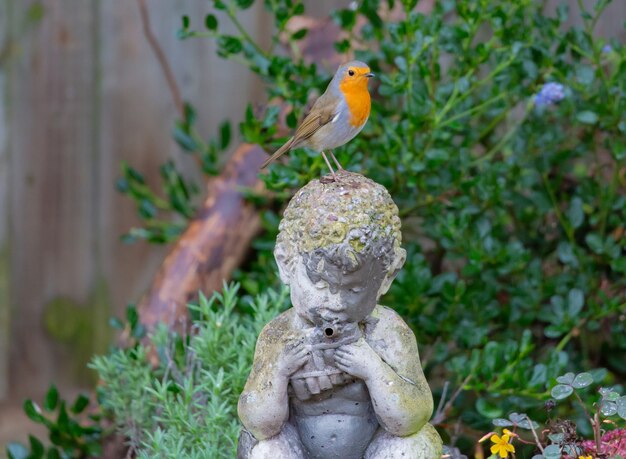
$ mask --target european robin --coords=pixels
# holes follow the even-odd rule
[[[262,165],[262,169],[285,153],[295,148],[305,147],[321,153],[335,180],[335,173],[326,156],[325,151],[329,152],[338,169],[343,169],[333,154],[332,149],[343,145],[352,139],[361,131],[368,119],[371,107],[371,101],[368,89],[368,81],[374,75],[365,63],[358,61],[351,61],[339,67],[324,93],[317,99],[308,114],[297,128],[295,134]]]

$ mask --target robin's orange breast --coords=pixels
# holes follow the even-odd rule
[[[350,113],[350,117],[349,122],[353,127],[358,128],[364,124],[369,116],[371,108],[371,101],[369,92],[367,88],[367,79],[364,78],[362,84],[356,84],[343,80],[339,86],[345,100]]]

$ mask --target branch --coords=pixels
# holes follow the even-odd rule
[[[171,68],[163,50],[157,40],[151,29],[148,9],[145,0],[137,0],[139,8],[144,34],[158,60],[165,77],[172,96],[175,107],[181,119],[185,119],[184,106],[180,91]]]

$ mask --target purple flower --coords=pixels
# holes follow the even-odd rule
[[[626,457],[626,429],[614,429],[616,430],[609,431],[602,436],[600,444],[601,453],[611,457],[621,455],[619,456]],[[600,456],[596,450],[595,441],[589,440],[582,442],[582,446],[587,454],[591,454],[595,457]]]
[[[611,53],[613,50],[612,46],[610,44],[606,44],[602,49],[602,52],[606,54]]]
[[[565,98],[565,86],[559,83],[550,82],[545,84],[544,84],[540,91],[536,94],[535,99],[535,104],[538,106],[547,106],[552,105],[560,101]]]

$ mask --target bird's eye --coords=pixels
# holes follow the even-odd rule
[[[354,76],[355,73],[354,70],[349,70],[348,73],[350,76]]]

